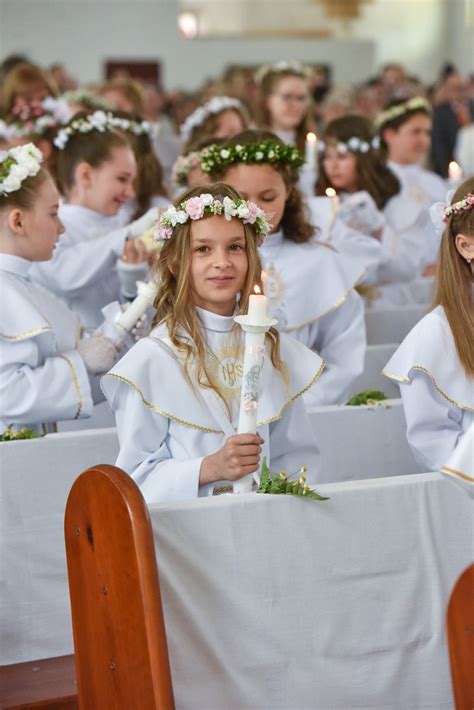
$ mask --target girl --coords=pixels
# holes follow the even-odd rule
[[[57,87],[49,75],[39,67],[28,62],[24,62],[17,65],[13,70],[9,72],[0,90],[0,110],[5,115],[10,114],[14,106],[29,104],[33,102],[40,102],[49,96],[53,97],[58,95]]]
[[[198,108],[190,115],[186,119],[181,126],[180,133],[183,143],[182,152],[185,154],[194,148],[197,143],[208,137],[228,139],[246,129],[249,122],[244,106],[238,99],[223,96],[213,98]]]
[[[423,471],[437,470],[447,463],[449,457],[474,421],[474,323],[473,274],[474,252],[474,178],[470,178],[457,189],[451,204],[444,212],[445,228],[441,242],[434,308],[411,331],[386,366],[384,374],[399,384],[407,423],[408,440]]]
[[[172,175],[173,186],[177,195],[185,189],[205,184],[209,182],[209,176],[202,171],[200,164],[201,151],[206,148],[212,145],[218,145],[225,143],[225,139],[221,139],[208,137],[197,143],[195,149],[179,156],[173,168]]]
[[[255,285],[260,283],[261,270],[256,241],[269,231],[265,216],[254,204],[244,202],[234,190],[222,183],[186,191],[181,201],[161,215],[159,235],[164,239],[159,261],[160,291],[156,301],[155,327],[147,338],[141,340],[102,381],[103,389],[115,413],[121,449],[116,463],[134,477],[148,502],[190,499],[219,492],[234,481],[257,470],[262,451],[269,458],[274,469],[298,469],[304,464],[311,468],[317,459],[317,451],[305,409],[300,395],[316,383],[324,365],[319,357],[292,339],[280,337],[273,328],[267,334],[261,379],[258,434],[235,434],[239,408],[242,371],[243,332],[234,322],[234,315],[247,312],[250,295]]]
[[[155,207],[141,218],[126,227],[118,229],[116,216],[120,208],[134,197],[134,182],[136,175],[136,163],[133,152],[126,138],[118,133],[115,126],[111,125],[105,113],[98,111],[91,115],[76,116],[67,126],[59,131],[54,143],[59,150],[57,161],[58,177],[67,203],[61,206],[59,214],[66,229],[50,261],[35,265],[31,271],[31,279],[52,290],[77,312],[84,326],[93,328],[102,321],[101,309],[110,302],[120,299],[120,287],[117,272],[117,260],[124,251],[129,262],[138,262],[134,283],[146,276],[147,270],[145,249],[131,238],[125,247],[127,237],[139,237],[156,219],[157,211]]]
[[[222,179],[244,196],[272,215],[273,229],[260,251],[264,269],[265,293],[269,299],[272,315],[279,320],[279,330],[289,333],[309,347],[316,350],[326,362],[327,366],[321,385],[307,393],[307,403],[310,407],[345,402],[353,381],[363,369],[366,344],[363,304],[354,288],[362,276],[358,265],[342,259],[329,246],[314,242],[315,230],[308,220],[302,197],[297,187],[298,172],[303,160],[295,147],[286,145],[272,134],[261,131],[246,131],[222,146],[206,149],[202,152],[201,167],[215,179]]]
[[[11,425],[17,430],[25,426],[39,429],[40,425],[67,419],[90,417],[93,405],[89,376],[110,369],[116,357],[116,350],[111,340],[99,334],[84,340],[80,338],[80,323],[78,317],[48,291],[31,283],[29,273],[34,262],[50,259],[57,239],[63,230],[58,214],[58,194],[50,175],[41,167],[42,155],[32,143],[9,150],[0,160],[0,279],[1,289],[0,310],[0,397],[2,404],[0,431]]]
[[[405,217],[412,204],[401,194],[399,180],[386,164],[378,149],[378,139],[374,136],[370,121],[359,116],[348,116],[335,120],[329,124],[320,147],[319,175],[316,185],[316,194],[325,195],[328,188],[334,189],[343,203],[336,216],[347,225],[367,234],[371,238],[381,241],[380,261],[370,275],[369,283],[380,284],[412,280],[421,274],[425,267],[435,259],[433,234],[434,230],[427,210],[422,211],[414,221]],[[379,306],[392,302],[396,303],[397,293],[396,288],[390,297],[377,299]],[[335,245],[344,253],[345,245],[343,240]]]
[[[261,125],[276,135],[286,144],[296,145],[299,150],[303,153],[307,132],[315,130],[311,118],[311,101],[309,85],[309,72],[304,66],[297,62],[289,62],[283,61],[272,65],[262,67],[257,74],[261,90]]]

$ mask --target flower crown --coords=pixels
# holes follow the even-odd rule
[[[180,134],[183,141],[189,140],[191,134],[195,128],[203,124],[210,115],[217,114],[225,110],[232,109],[243,110],[243,104],[237,99],[225,96],[221,96],[212,98],[189,115],[180,127]]]
[[[275,73],[290,73],[300,75],[305,78],[309,78],[312,72],[310,68],[295,60],[282,60],[275,63],[263,65],[255,72],[255,78],[258,83],[261,83],[268,74]]]
[[[40,171],[43,156],[41,152],[32,142],[24,145],[13,148],[9,150],[0,157],[0,195],[5,195],[16,191],[20,189],[23,181],[30,177],[34,176]]]
[[[204,148],[200,154],[200,162],[201,170],[207,174],[211,174],[220,169],[225,168],[235,163],[248,163],[252,164],[265,163],[285,165],[298,169],[304,164],[304,158],[295,146],[280,143],[270,139],[244,145],[215,145]]]
[[[443,216],[443,222],[447,223],[449,219],[453,214],[457,215],[462,212],[470,210],[474,207],[474,194],[468,193],[463,199],[457,202],[452,204],[444,209]]]
[[[349,151],[354,152],[367,153],[371,149],[378,150],[380,147],[380,140],[379,136],[375,136],[371,141],[367,141],[356,136],[354,136],[345,141],[332,140],[330,138],[326,144],[324,141],[318,141],[317,149],[319,153],[324,153],[328,145],[336,148],[337,152],[345,154]]]
[[[106,111],[110,110],[109,104],[101,97],[86,89],[80,89],[71,90],[64,93],[61,98],[65,100],[70,105],[83,105],[90,110],[102,110]]]
[[[408,112],[421,109],[426,111],[431,115],[432,108],[429,102],[423,97],[414,97],[400,104],[395,105],[379,113],[375,120],[375,128],[380,129],[383,124],[396,119]]]
[[[47,129],[66,124],[71,118],[71,111],[69,105],[64,100],[48,97],[40,102],[36,101],[26,104],[21,105],[15,104],[11,111],[11,118],[8,123],[0,120],[0,137],[10,140],[12,138],[22,138],[27,136],[44,134]]]
[[[184,224],[189,220],[199,220],[206,216],[217,215],[223,215],[228,222],[233,218],[241,219],[243,223],[253,225],[260,245],[269,232],[272,226],[267,219],[265,212],[252,202],[248,202],[242,199],[234,200],[227,196],[222,198],[213,196],[208,193],[203,193],[198,196],[192,197],[181,203],[178,207],[172,206],[160,214],[156,227],[156,234],[155,238],[159,241],[171,239],[176,226]]]
[[[148,121],[137,121],[116,116],[112,113],[98,110],[84,118],[79,118],[73,121],[67,126],[59,130],[53,142],[56,147],[60,150],[64,150],[70,138],[75,134],[81,133],[84,134],[93,131],[97,131],[103,133],[109,131],[120,130],[130,132],[136,135],[151,134],[151,127]]]
[[[172,171],[172,181],[179,187],[187,187],[187,178],[190,171],[194,168],[200,167],[200,151],[193,151],[184,156],[179,156],[174,165]]]

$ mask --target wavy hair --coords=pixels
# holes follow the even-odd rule
[[[158,292],[154,305],[156,310],[153,325],[166,324],[171,342],[176,348],[184,354],[184,367],[186,379],[194,389],[196,384],[191,369],[191,363],[196,366],[197,386],[214,390],[223,401],[229,412],[231,407],[225,393],[212,375],[207,363],[207,348],[201,322],[192,299],[190,285],[192,220],[175,227],[172,237],[164,243],[156,266],[159,285]],[[257,238],[253,225],[245,224],[244,229],[248,268],[245,283],[241,292],[238,311],[245,314],[248,310],[249,298],[256,284],[263,290],[261,275],[262,269],[257,247]],[[183,193],[174,203],[176,208],[183,202],[205,192],[222,199],[227,196],[234,200],[241,199],[239,193],[225,183],[216,183],[212,185],[197,186]],[[271,327],[266,336],[270,349],[272,363],[286,382],[286,368],[280,357],[280,341],[278,331]]]

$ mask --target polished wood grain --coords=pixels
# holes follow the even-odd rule
[[[447,616],[447,630],[450,661],[456,710],[472,710],[474,706],[474,565],[470,565],[463,573],[457,582],[452,593],[448,607]]]
[[[74,661],[74,656],[70,655],[2,666],[0,670],[0,710],[78,710],[78,705]]]
[[[169,661],[154,544],[148,511],[142,495],[133,480],[118,468],[106,464],[87,469],[74,483],[67,502],[65,521],[65,533],[79,701],[81,710],[101,709],[114,710],[173,710],[174,704]]]

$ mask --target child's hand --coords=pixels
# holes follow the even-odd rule
[[[141,264],[148,261],[148,254],[145,245],[139,240],[127,239],[125,242],[123,251],[121,257],[122,261],[133,264]]]
[[[204,458],[201,465],[200,476],[200,485],[222,480],[236,481],[248,474],[255,472],[258,468],[262,445],[264,441],[259,434],[238,434],[228,438],[223,447],[215,453]]]

